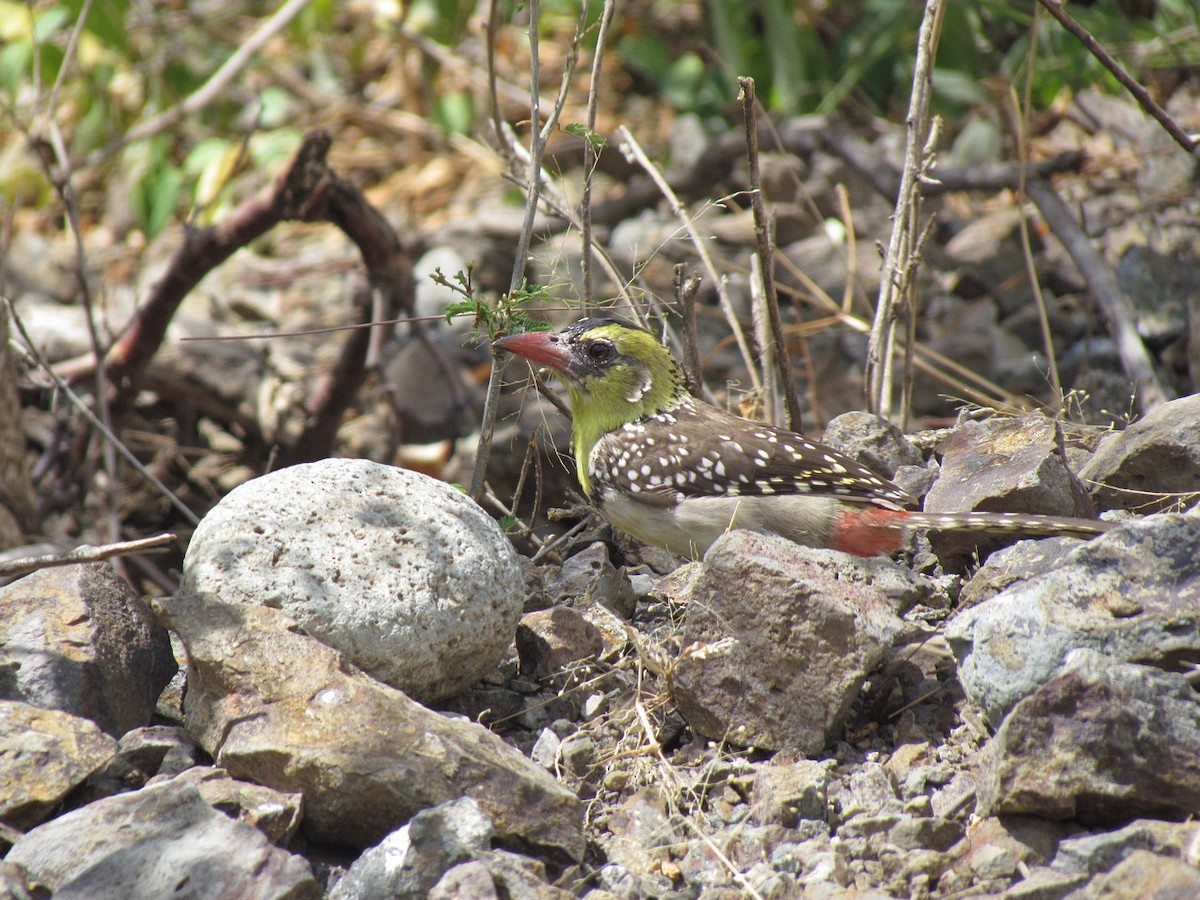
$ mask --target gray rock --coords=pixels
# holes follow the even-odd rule
[[[615,567],[609,557],[607,544],[595,542],[582,551],[571,556],[564,561],[556,577],[548,580],[546,588],[555,604],[568,603],[581,609],[595,603],[606,606],[627,619],[632,617],[636,608],[637,597],[626,569]]]
[[[1081,545],[1079,539],[1066,537],[1052,537],[1035,540],[1024,540],[990,554],[986,561],[963,586],[959,596],[958,610],[965,609],[976,605],[996,595],[1016,583],[1053,571],[1062,565],[1067,554]]]
[[[1200,896],[1200,870],[1182,860],[1160,856],[1145,850],[1136,850],[1110,872],[1096,877],[1084,887],[1067,894],[1064,900],[1094,900],[1098,898],[1129,898],[1136,897],[1140,900],[1179,900]]]
[[[301,794],[280,792],[258,784],[231,778],[224,769],[208,766],[195,766],[170,779],[173,783],[194,785],[207,804],[229,816],[260,831],[275,845],[286,846],[298,830],[302,814],[303,799]]]
[[[154,776],[172,777],[196,765],[199,748],[183,729],[177,726],[149,726],[131,730],[120,738],[117,754],[93,777],[93,782],[109,782],[113,793],[141,787]]]
[[[987,881],[1008,883],[1019,878],[1021,872],[1027,869],[1044,866],[1052,857],[1060,839],[1069,829],[1067,825],[1023,816],[1002,817],[982,817],[975,821],[967,831],[964,839],[951,850],[951,869],[956,879],[966,883]],[[1068,886],[1079,882],[1068,882]]]
[[[480,854],[479,860],[489,872],[501,898],[519,898],[531,900],[571,900],[573,894],[548,883],[544,864],[537,860],[504,850],[494,849]],[[442,890],[442,897],[460,899],[461,895],[448,893],[449,888],[457,879],[450,876],[449,871],[431,893],[431,898],[436,896],[435,891]]]
[[[3,699],[0,707],[0,822],[21,829],[26,829],[46,819],[68,794],[109,761],[117,753],[117,742],[100,731],[93,722],[66,713]]]
[[[1200,561],[1194,549],[1200,545],[1200,516],[1162,514],[1126,524],[1071,551],[1053,571],[1017,584],[950,620],[945,635],[959,663],[959,678],[971,702],[982,709],[991,723],[998,723],[1012,706],[1060,671],[1068,653],[1077,648],[1092,648],[1119,660],[1134,660],[1170,668],[1180,659],[1200,659]]]
[[[681,713],[698,734],[742,746],[794,750],[809,756],[821,750],[840,729],[868,673],[882,661],[889,646],[912,630],[897,614],[936,591],[931,583],[886,559],[860,559],[834,552],[801,547],[782,538],[737,529],[719,538],[702,561],[680,571],[666,590],[689,607],[680,643],[687,649],[673,668],[672,693]]]
[[[422,702],[445,698],[472,685],[499,662],[512,640],[524,598],[524,574],[516,553],[496,523],[461,492],[428,476],[363,460],[331,459],[295,466],[249,481],[226,496],[199,524],[184,560],[183,591],[212,594],[223,601],[282,608],[312,635],[339,650],[356,666]]]
[[[671,858],[670,847],[684,840],[685,832],[681,823],[678,827],[667,811],[667,805],[662,791],[651,786],[628,797],[608,815],[608,832],[612,836],[605,847],[606,855],[611,867],[602,867],[600,884],[618,893],[623,893],[617,886],[660,867],[663,862]]]
[[[429,900],[501,900],[495,881],[486,864],[480,860],[472,860],[452,866],[430,891],[428,895]]]
[[[469,798],[460,798],[417,813],[408,824],[390,834],[381,842],[363,853],[330,893],[330,900],[372,900],[384,897],[421,899],[425,897],[448,869],[460,862],[472,859],[490,848],[495,832],[490,820],[475,801]]]
[[[106,563],[43,569],[0,589],[0,699],[15,700],[88,718],[115,737],[152,721],[157,698],[177,669],[166,632],[154,620],[147,606]]]
[[[1136,822],[1115,831],[1085,834],[1064,839],[1060,844],[1050,866],[1053,870],[1070,875],[1081,874],[1089,876],[1110,870],[1136,850],[1153,849],[1154,840],[1151,830],[1142,823]]]
[[[788,760],[777,757],[772,763],[759,767],[755,775],[752,789],[750,819],[756,824],[777,824],[790,828],[795,828],[800,819],[823,820],[827,817],[827,790],[830,776],[828,767],[822,763],[805,759]]]
[[[1028,867],[1026,877],[1002,893],[1004,900],[1060,900],[1088,880],[1085,875],[1064,875],[1043,866]]]
[[[24,866],[32,876],[50,886],[56,898],[87,900],[110,897],[125,900],[158,900],[162,897],[243,900],[314,900],[321,895],[307,861],[275,847],[258,831],[210,808],[193,785],[169,782],[93,802],[32,830],[17,842],[6,859]]]
[[[917,817],[909,816],[901,816],[886,832],[887,843],[905,851],[911,850],[930,849],[938,851],[947,851],[964,836],[964,828],[959,822],[934,816]]]
[[[907,436],[897,426],[885,419],[874,414],[858,411],[851,411],[837,416],[828,423],[822,437],[823,442],[861,462],[880,474],[889,477],[901,466],[916,466],[922,464],[922,454]]]
[[[541,731],[530,753],[531,760],[552,772],[557,768],[562,742],[561,738],[548,726]]]
[[[158,611],[188,648],[189,672],[185,710],[189,732],[231,775],[304,796],[304,831],[315,840],[351,846],[373,845],[423,809],[467,795],[474,798],[494,822],[498,835],[572,859],[583,853],[582,810],[578,798],[554,781],[547,773],[482,726],[430,712],[401,693],[352,669],[340,654],[300,632],[285,612],[185,596],[155,601]]]
[[[1132,509],[1145,512],[1173,509],[1179,502],[1179,496],[1153,497],[1154,493],[1194,495],[1200,482],[1200,393],[1165,403],[1125,429],[1106,438],[1080,473],[1080,477],[1090,488],[1097,506],[1104,509]]]
[[[1139,335],[1153,346],[1163,346],[1184,334],[1187,330],[1189,301],[1200,296],[1200,275],[1197,270],[1198,260],[1192,254],[1165,255],[1146,245],[1134,244],[1123,253],[1115,272],[1118,284],[1124,294],[1133,302],[1136,313],[1136,324]]]
[[[1200,810],[1200,700],[1184,676],[1119,661],[1092,651],[1076,651],[1064,672],[1015,706],[985,749],[979,781],[979,802],[982,814],[1026,814],[1100,824],[1127,821],[1139,815],[1179,819]]]

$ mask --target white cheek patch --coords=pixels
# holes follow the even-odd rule
[[[645,371],[641,375],[640,383],[634,387],[633,392],[626,398],[629,403],[637,403],[643,398],[650,389],[652,385],[652,380],[649,372]]]

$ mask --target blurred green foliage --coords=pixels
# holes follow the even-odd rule
[[[845,0],[836,4],[778,0],[705,0],[709,37],[719,62],[713,67],[726,99],[735,96],[737,75],[755,77],[759,95],[772,111],[784,114],[828,113],[849,102],[890,118],[905,108],[915,60],[915,46],[924,4],[891,0]],[[1034,16],[1035,0],[978,0],[947,3],[938,52],[934,91],[942,112],[953,113],[988,99],[985,84],[993,78],[1013,79],[1021,74],[1034,40],[1038,41],[1034,102],[1044,109],[1063,91],[1112,82],[1111,78],[1084,46],[1047,15]],[[1069,13],[1137,75],[1145,76],[1157,69],[1190,68],[1200,63],[1200,5],[1193,0],[1165,0],[1141,5],[1150,15],[1128,16],[1111,0],[1091,4],[1071,3]],[[696,50],[692,47],[671,48],[661,37],[640,35],[634,55],[642,67],[653,67],[655,81],[666,86],[675,76],[676,68]],[[680,108],[703,113],[709,109],[712,89],[698,80],[690,103]]]
[[[754,76],[759,97],[774,114],[826,113],[845,108],[896,119],[906,106],[923,3],[907,0],[624,0],[618,6],[604,77],[621,79],[622,88],[649,93],[678,110],[698,114],[720,129],[737,119],[737,76]],[[265,0],[203,5],[147,0],[94,0],[67,73],[60,70],[84,0],[0,0],[0,95],[11,135],[37,125],[52,112],[74,160],[117,146],[130,127],[176,106],[211,77],[255,25],[279,6]],[[123,148],[115,157],[139,228],[151,237],[185,216],[201,221],[220,212],[241,165],[273,161],[296,145],[296,96],[267,77],[248,102],[245,85],[209,104],[183,128]],[[1070,92],[1090,85],[1117,86],[1086,49],[1047,15],[1035,15],[1035,0],[948,2],[935,75],[935,103],[952,127],[994,117],[999,91],[1023,78],[1035,41],[1038,49],[1031,94],[1036,108],[1049,108]],[[331,93],[363,91],[381,72],[377,42],[402,18],[407,27],[451,51],[481,39],[490,4],[484,0],[398,0],[393,8],[382,4],[365,17],[332,0],[312,0],[282,36],[293,66],[312,87]],[[1193,0],[1082,0],[1068,10],[1139,78],[1200,67],[1200,4]],[[449,133],[470,133],[478,128],[478,96],[459,79],[439,83],[436,56],[428,56],[421,70],[429,117]],[[1,148],[0,197],[46,197],[50,187],[28,147],[22,159],[9,142]],[[540,0],[539,34],[561,59],[578,18],[580,0]],[[498,0],[497,20],[522,34],[530,9],[525,0]],[[584,49],[594,48],[602,1],[590,0]],[[1140,16],[1122,12],[1136,5]]]

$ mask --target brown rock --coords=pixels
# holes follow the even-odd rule
[[[552,777],[480,725],[439,715],[347,665],[340,653],[302,634],[282,610],[224,604],[193,595],[156,601],[157,609],[188,648],[189,672],[185,711],[189,730],[233,777],[250,779],[278,790],[304,794],[304,831],[315,840],[354,846],[373,845],[424,808],[463,796],[472,796],[492,819],[499,836],[577,858],[583,853],[582,808],[578,798],[554,781]]]
[[[801,547],[782,538],[738,530],[719,538],[700,563],[693,565],[675,581],[675,599],[689,604],[682,639],[684,650],[673,670],[672,691],[680,712],[698,734],[742,746],[791,750],[810,755],[820,751],[839,730],[867,674],[883,660],[888,647],[905,628],[895,611],[916,603],[921,587],[888,559],[857,559],[838,553]]]
[[[579,612],[571,607],[558,606],[527,614],[520,621],[516,635],[516,646],[521,662],[521,670],[524,675],[537,679],[559,672],[573,662],[596,657],[603,649],[603,640],[598,629]]]
[[[1200,809],[1200,700],[1183,676],[1116,660],[1093,651],[1078,651],[1066,672],[1048,682],[1013,708],[985,750],[979,781],[979,801],[982,814],[1026,814],[1100,824],[1128,821],[1140,815],[1158,818],[1183,818]]]
[[[92,720],[115,737],[152,721],[157,697],[177,670],[166,631],[156,623],[145,604],[106,563],[43,569],[0,589],[0,698],[18,700],[48,709],[56,709]]]
[[[777,757],[773,762],[758,769],[753,784],[750,820],[758,825],[777,824],[793,829],[802,818],[824,820],[828,817],[827,790],[830,777],[829,770],[823,763],[803,759],[793,760]]]
[[[263,833],[274,844],[284,846],[292,839],[300,824],[302,812],[302,795],[298,793],[285,793],[260,785],[232,778],[221,768],[206,766],[195,766],[167,780],[177,783],[194,785],[204,801],[232,818],[251,826]]]
[[[0,701],[0,814],[0,822],[24,830],[44,820],[68,794],[116,754],[117,742],[100,731],[93,722],[69,714],[12,701]]]
[[[1179,494],[1194,495],[1200,482],[1200,393],[1165,403],[1125,429],[1106,438],[1080,474],[1085,483],[1092,486],[1091,491],[1097,505],[1104,509],[1134,509],[1140,512],[1153,512],[1173,509],[1179,501]],[[1152,496],[1158,493],[1168,495],[1158,498]]]
[[[985,421],[965,421],[956,426],[939,447],[943,455],[940,476],[928,493],[923,507],[930,512],[968,511],[973,510],[1089,517],[1093,512],[1086,491],[1077,481],[1058,451],[1058,429],[1055,422],[1040,413],[1031,413],[1015,418],[995,418]],[[981,556],[1015,540],[1014,536],[993,536],[964,533],[931,533],[930,541],[943,562],[959,568],[978,552]]]

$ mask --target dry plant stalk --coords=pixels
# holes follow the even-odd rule
[[[510,295],[524,286],[528,257],[543,179],[542,161],[546,145],[557,126],[579,58],[579,49],[585,29],[588,2],[581,3],[575,31],[555,103],[540,129],[540,111],[539,0],[528,0],[531,79],[530,84],[530,144],[528,164],[527,199],[524,221],[519,237],[510,285]],[[498,350],[493,350],[493,359],[481,418],[480,435],[469,493],[471,499],[479,502],[482,497],[497,413],[497,406],[505,363]],[[489,77],[495,79],[493,50],[489,49]],[[495,24],[497,3],[493,0],[490,21]],[[497,136],[505,134],[502,124],[496,121]],[[516,157],[510,150],[509,158],[510,164]],[[492,101],[498,117],[498,104]]]
[[[900,419],[901,428],[905,426],[910,404],[915,316],[915,282],[920,260],[921,229],[920,222],[921,182],[928,180],[937,128],[931,121],[929,110],[933,65],[944,14],[943,0],[927,0],[918,40],[917,57],[906,123],[905,159],[893,220],[892,232],[884,262],[880,290],[871,331],[865,370],[866,403],[868,410],[890,419],[894,418],[894,364],[897,345],[896,329],[901,318],[906,322],[905,364],[905,392]]]
[[[128,555],[163,551],[177,539],[174,533],[165,533],[153,537],[96,546],[81,545],[70,552],[18,558],[0,563],[0,577],[11,577],[27,575],[40,569],[95,562]]]
[[[724,283],[708,250],[707,243],[697,230],[692,218],[664,177],[628,129],[623,125],[618,129],[622,150],[630,160],[637,163],[652,179],[687,233],[717,291],[719,304],[741,353],[743,364],[751,380],[753,392],[758,393],[762,387],[758,371],[744,332],[738,320]]]
[[[789,355],[787,351],[774,276],[775,255],[772,223],[768,215],[761,187],[755,83],[751,77],[738,77],[746,137],[751,200],[754,222],[763,298],[766,308],[771,340],[774,349],[773,358],[783,390],[785,416],[783,425],[798,433],[802,428],[802,417]]]

